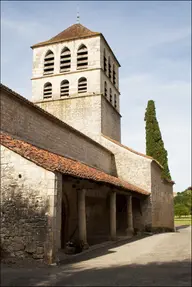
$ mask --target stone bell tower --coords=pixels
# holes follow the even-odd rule
[[[32,92],[32,101],[39,106],[73,127],[92,138],[97,139],[102,134],[110,137],[118,141],[121,141],[120,124],[121,117],[120,114],[119,69],[120,65],[113,52],[102,34],[97,32],[93,32],[80,24],[74,24],[65,30],[49,40],[36,44],[32,46],[33,52]]]

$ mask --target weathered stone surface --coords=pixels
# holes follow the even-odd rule
[[[27,244],[26,248],[25,249],[26,252],[29,253],[34,253],[36,250],[36,245],[34,242],[32,243]]]
[[[5,93],[1,93],[1,128],[6,132],[14,135],[16,130],[18,137],[22,138],[31,143],[42,148],[43,148],[64,156],[68,156],[92,166],[94,166],[108,173],[111,173],[112,167],[112,154],[97,143],[84,136],[67,125],[57,121],[47,114],[38,110],[35,106],[33,107],[23,101],[21,106],[20,100],[16,97],[10,97]],[[48,180],[44,183],[49,185]],[[34,174],[38,173],[36,172],[34,167]],[[45,178],[43,174],[41,178]],[[39,177],[39,183],[41,180]],[[22,181],[21,177],[20,181]]]
[[[52,207],[49,203],[52,189],[53,198],[55,190],[55,175],[51,172],[47,171],[6,148],[1,145],[1,152],[2,156],[1,161],[1,168],[3,175],[1,182],[1,248],[12,257],[19,258],[32,257],[35,259],[40,259],[44,258],[45,253],[50,251],[53,247],[53,241],[48,245],[47,251],[43,247],[46,241],[49,230],[56,229],[51,219],[49,223],[48,220],[48,215],[50,215],[50,219],[54,213],[53,209],[58,207],[54,204]],[[52,239],[55,240],[54,236],[58,233],[56,231]],[[49,188],[49,195],[47,195],[47,188]],[[23,175],[20,178],[17,174]]]
[[[44,252],[44,248],[42,247],[37,247],[36,253],[39,254],[45,253]]]

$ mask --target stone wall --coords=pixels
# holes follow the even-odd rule
[[[144,229],[144,225],[142,209],[142,201],[141,199],[132,197],[132,202],[133,218],[133,227],[135,231],[140,231]]]
[[[110,174],[113,173],[114,167],[113,161],[114,159],[112,153],[100,145],[84,135],[75,130],[66,124],[58,120],[41,109],[31,104],[23,98],[15,96],[10,93],[3,90],[1,94],[1,128],[3,131],[25,140],[35,145],[61,155],[70,157],[100,169]]]
[[[114,154],[115,158],[116,169],[118,177],[145,190],[149,192],[151,192],[151,164],[152,160],[145,157],[139,155],[113,142],[102,136],[98,139],[102,145],[108,149]]]
[[[45,261],[50,264],[54,260],[55,252],[59,247],[60,242],[56,240],[60,235],[59,218],[58,213],[54,213],[56,208],[59,213],[59,204],[58,200],[61,186],[61,178],[55,176],[55,174],[40,167],[16,154],[3,146],[1,146],[1,247],[6,255],[15,258],[31,258]]]
[[[106,81],[108,85],[108,95],[110,87],[112,89],[112,93],[113,99],[115,93],[117,97],[117,108],[119,111],[119,71],[118,73],[119,66],[112,52],[106,44],[102,37],[98,36],[89,38],[85,39],[80,39],[64,42],[66,43],[58,43],[35,48],[33,50],[33,65],[32,92],[32,102],[40,102],[43,98],[43,87],[46,82],[50,82],[52,85],[52,99],[60,99],[60,85],[61,81],[65,79],[69,81],[69,92],[70,96],[77,94],[77,82],[80,77],[87,77],[87,93],[95,93],[104,94],[104,82]],[[88,69],[77,70],[77,51],[81,44],[87,45],[88,53]],[[70,50],[71,54],[71,66],[70,71],[64,73],[60,73],[60,54],[64,47],[66,47]],[[44,62],[44,58],[48,50],[51,50],[54,54],[54,73],[51,75],[43,75]],[[111,61],[111,70],[114,67],[116,74],[116,85],[114,86],[112,82],[108,76],[108,70],[106,74],[103,72],[104,68],[103,64],[104,48],[106,53],[107,63],[108,68],[108,62],[109,56]]]
[[[120,115],[104,97],[101,97],[101,133],[115,140],[120,142],[121,140],[121,117]]]
[[[51,99],[43,99],[44,85],[44,84],[49,83],[48,82],[52,84],[52,100],[56,100],[61,99],[60,92],[61,83],[64,79],[69,81],[69,96],[62,96],[62,98],[75,97],[79,95],[80,97],[83,95],[92,95],[95,93],[100,93],[101,91],[101,86],[100,79],[101,81],[100,73],[100,69],[91,69],[87,70],[83,70],[83,71],[71,74],[62,73],[56,76],[57,75],[49,76],[45,76],[32,81],[32,95],[33,93],[32,102],[47,101]],[[87,80],[87,92],[79,94],[78,93],[78,81],[81,77],[85,77]]]
[[[120,123],[121,117],[119,114],[105,98],[101,95],[87,95],[89,96],[76,97],[72,97],[64,99],[38,102],[37,105],[58,118],[91,138],[96,139],[100,136],[101,132],[115,140],[120,141],[121,134],[121,130]]]
[[[86,45],[86,46],[88,50],[88,68],[100,68],[101,63],[100,62],[100,36],[95,36],[97,37],[93,37],[84,39],[78,39],[61,43],[57,43],[49,45],[34,48],[33,51],[33,78],[38,78],[43,76],[44,58],[48,50],[51,50],[54,54],[55,59],[54,60],[54,74],[56,75],[60,74],[60,57],[62,50],[66,47],[70,50],[71,54],[71,67],[70,72],[72,73],[77,71],[77,53],[78,49],[81,45],[82,44]],[[80,75],[83,71],[82,70],[78,72]],[[37,96],[36,94],[34,99],[36,98]]]
[[[108,66],[109,59],[110,57],[110,61],[112,69],[113,69],[113,64],[115,69],[116,75],[116,84],[115,86],[118,91],[119,89],[119,65],[116,60],[114,56],[111,52],[109,48],[106,44],[104,40],[101,38],[100,50],[101,64],[102,69],[104,72],[104,62],[103,60],[104,56],[104,52],[105,50],[105,55],[107,59],[107,68]],[[108,67],[107,70],[106,75],[108,79],[109,74]],[[103,79],[106,79],[104,76]]]
[[[70,98],[58,100],[42,102],[36,104],[48,112],[54,115],[71,126],[80,131],[88,136],[92,137],[100,135],[101,131],[101,95],[97,95],[93,96],[71,97]]]
[[[151,231],[152,225],[152,194],[146,198],[142,200],[141,201],[141,208],[142,214],[143,228],[147,231]]]
[[[172,184],[162,180],[161,177],[161,173],[160,168],[153,163],[152,164],[151,172],[152,184],[152,188],[151,186],[152,192],[151,196],[152,200],[152,226],[154,230],[157,229],[163,229],[174,230],[174,217],[173,196],[173,189]]]
[[[93,189],[89,187],[86,191],[86,207],[87,229],[87,239],[89,244],[91,245],[103,242],[109,239],[110,232],[109,213],[109,193],[110,189],[104,185],[100,186],[98,184],[94,184]]]

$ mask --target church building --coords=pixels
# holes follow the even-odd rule
[[[1,249],[4,253],[13,258],[28,258],[43,261],[49,264],[56,262],[59,251],[65,250],[66,243],[74,239],[81,240],[84,249],[95,244],[111,240],[116,240],[122,236],[131,236],[138,231],[174,231],[173,186],[174,182],[161,178],[163,167],[154,159],[146,155],[133,150],[121,143],[121,127],[119,73],[120,64],[102,33],[92,31],[78,23],[73,25],[49,40],[33,45],[32,100],[30,101],[5,86],[1,84],[1,240]]]

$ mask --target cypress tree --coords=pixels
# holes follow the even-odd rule
[[[158,122],[156,116],[155,104],[153,100],[149,100],[148,103],[145,114],[145,118],[146,126],[145,125],[146,133],[146,154],[152,157],[158,161],[163,167],[164,168],[162,172],[162,178],[166,178],[171,180],[171,177],[168,165],[168,157],[166,149],[164,147],[164,143],[162,139],[161,133]]]

